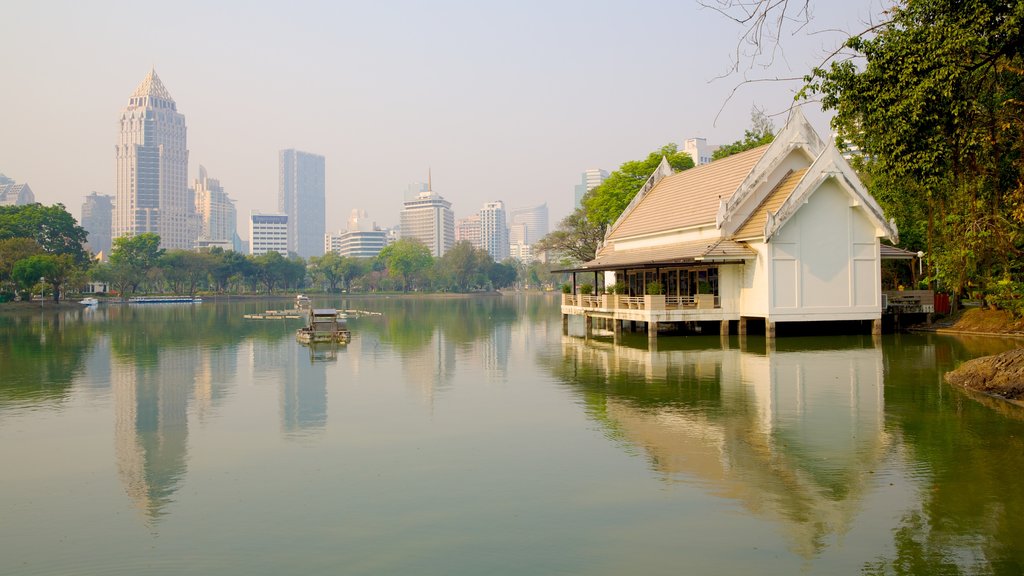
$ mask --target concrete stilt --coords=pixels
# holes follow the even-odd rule
[[[648,334],[648,343],[649,351],[656,351],[657,349],[658,322],[647,322]]]
[[[730,320],[722,320],[720,324],[720,334],[724,336],[728,336],[730,329]]]
[[[593,325],[593,317],[589,315],[584,315],[585,321],[585,338],[588,339],[592,337]]]
[[[567,335],[568,333],[569,315],[567,314],[562,314],[562,331],[563,335]]]
[[[614,335],[621,336],[623,329],[623,320],[612,319]]]
[[[744,336],[747,335],[747,318],[741,317],[738,322],[738,335]]]
[[[767,339],[774,339],[776,336],[776,323],[772,321],[766,320],[765,333]]]
[[[872,321],[872,335],[880,335],[882,332],[882,318],[877,318]]]

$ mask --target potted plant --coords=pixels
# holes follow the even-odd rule
[[[619,308],[620,297],[619,296],[625,292],[625,284],[621,282],[617,282],[606,287],[606,293],[602,295],[602,307],[608,309]]]
[[[562,294],[562,305],[572,305],[572,298],[573,300],[572,292],[572,288],[569,284],[565,283],[560,286]]]
[[[698,309],[710,309],[714,308],[714,295],[712,291],[710,283],[702,280],[697,283],[697,293],[695,296],[695,304]]]
[[[652,281],[646,285],[646,289],[644,297],[644,306],[646,310],[664,310],[666,306],[666,302],[661,283],[658,281]]]

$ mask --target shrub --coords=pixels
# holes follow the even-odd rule
[[[662,284],[658,281],[651,281],[646,286],[646,295],[662,295]]]
[[[592,294],[594,289],[593,285],[589,284],[581,284],[579,287],[579,291],[581,295],[588,295]]]

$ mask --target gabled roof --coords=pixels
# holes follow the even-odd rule
[[[707,224],[714,224],[720,198],[731,196],[769,146],[765,145],[663,178],[646,194],[625,210],[606,236],[606,240],[616,240],[653,233],[687,228]]]
[[[894,244],[898,244],[898,231],[894,222],[885,220],[883,210],[863,186],[850,165],[842,156],[832,142],[815,160],[788,197],[775,213],[769,213],[764,230],[764,239],[768,240],[795,214],[809,196],[815,192],[827,179],[834,179],[851,198],[851,206],[860,207],[874,224],[883,232],[883,236]]]
[[[174,101],[169,92],[156,74],[155,69],[151,69],[140,85],[136,88],[131,97],[133,98],[142,97],[154,97],[173,102]]]
[[[807,170],[789,171],[786,175],[765,198],[733,235],[733,239],[742,240],[752,238],[763,238],[765,225],[770,213],[775,213],[790,195],[802,179]]]

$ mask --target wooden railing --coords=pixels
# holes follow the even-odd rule
[[[696,308],[719,308],[721,304],[718,296],[705,295],[681,295],[665,296],[665,309]],[[597,308],[606,308],[603,296],[594,295],[563,294],[562,304],[566,306]],[[608,309],[627,309],[642,310],[646,309],[644,296],[619,296],[612,301],[617,303],[617,307],[614,303],[609,303]],[[711,304],[707,304],[709,298],[713,299]]]

